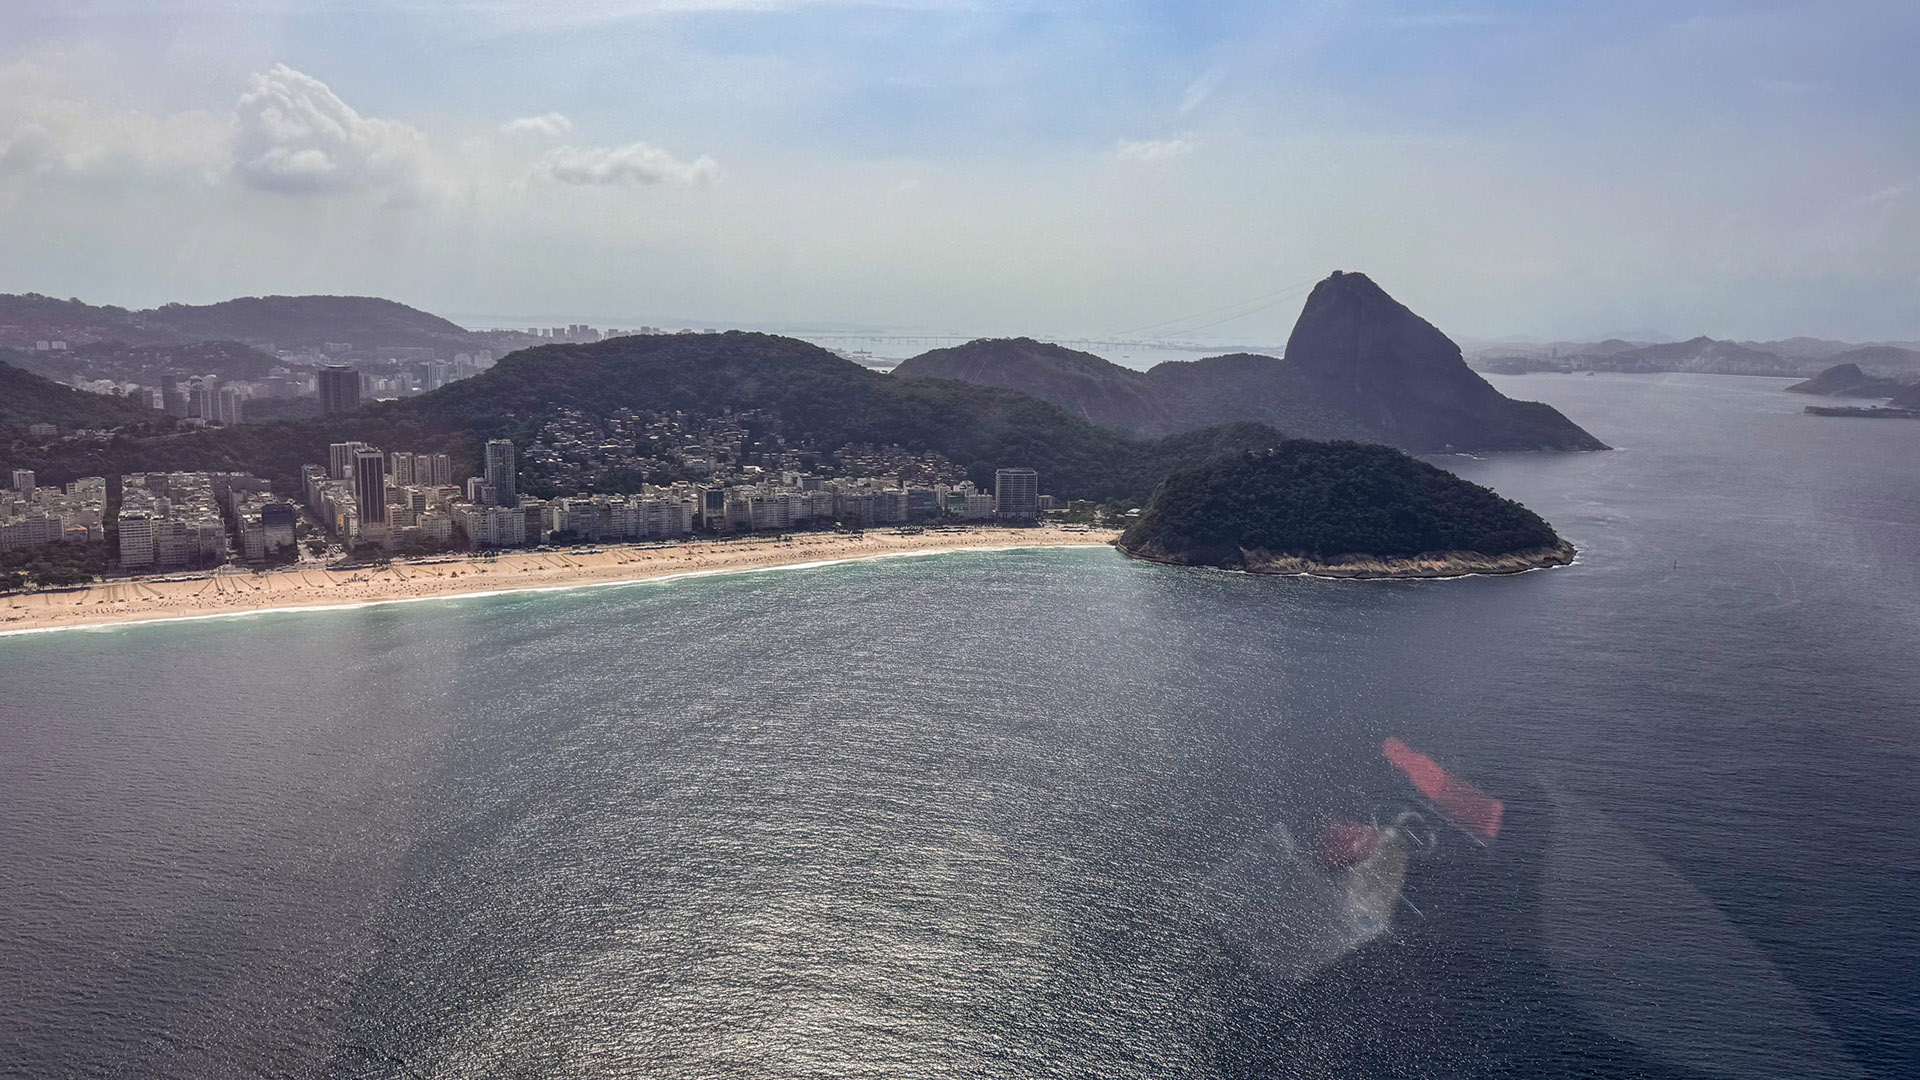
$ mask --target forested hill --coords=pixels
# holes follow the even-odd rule
[[[22,435],[29,424],[52,423],[63,429],[118,427],[124,425],[171,424],[167,417],[141,404],[121,398],[84,392],[57,383],[8,363],[0,362],[0,437],[16,438]]]
[[[1269,450],[1224,456],[1198,468],[1173,473],[1119,543],[1126,550],[1166,561],[1241,569],[1248,551],[1328,561],[1357,557],[1383,559],[1449,553],[1501,556],[1559,547],[1563,542],[1544,520],[1518,503],[1389,447],[1356,443],[1288,440]]]
[[[1237,354],[1161,364],[1143,372],[1121,367],[1097,356],[1027,339],[986,339],[913,357],[895,369],[894,377],[952,379],[1009,389],[1050,401],[1072,414],[1136,435],[1155,436],[1238,420],[1264,423],[1298,436],[1382,442],[1418,452],[1447,450],[1594,450],[1606,447],[1548,405],[1508,399],[1466,366],[1458,346],[1362,275],[1336,273],[1318,285],[1307,300],[1283,357]]]
[[[166,382],[169,373],[211,374],[223,379],[259,379],[267,377],[279,361],[255,347],[231,341],[207,341],[173,345],[127,345],[116,343],[83,344],[60,351],[32,351],[0,347],[0,359],[57,381],[79,378],[116,380],[150,386]]]
[[[1163,440],[1135,439],[1074,417],[1036,398],[999,389],[938,380],[896,380],[794,338],[731,331],[720,335],[638,335],[595,344],[546,346],[517,353],[482,375],[390,407],[396,416],[428,422],[461,415],[474,430],[505,430],[563,407],[601,415],[623,408],[714,415],[726,409],[765,409],[780,415],[789,436],[826,450],[863,441],[940,452],[976,474],[991,467],[1023,465],[1038,469],[1048,490],[1063,497],[1143,500],[1169,468],[1199,462],[1217,451],[1272,445],[1284,436],[1260,424],[1229,425]]]
[[[111,445],[21,453],[12,464],[38,468],[50,478],[156,469],[241,468],[269,475],[283,490],[292,491],[300,464],[324,461],[328,443],[352,439],[391,449],[448,450],[471,471],[487,438],[510,437],[524,443],[563,407],[601,416],[625,409],[716,415],[725,410],[764,409],[779,415],[788,437],[827,451],[859,441],[941,452],[976,475],[998,466],[1031,466],[1040,471],[1044,490],[1065,497],[1142,502],[1168,471],[1197,464],[1219,453],[1271,446],[1283,438],[1276,430],[1255,424],[1229,425],[1161,440],[1136,439],[1066,415],[1052,405],[1010,391],[934,380],[894,380],[796,339],[735,331],[727,334],[631,336],[593,344],[544,346],[511,354],[487,372],[427,394],[324,420],[254,424],[152,439],[117,439]]]
[[[245,297],[202,306],[171,304],[142,313],[192,340],[234,340],[256,343],[270,342],[283,346],[318,346],[330,341],[388,346],[457,347],[474,340],[471,332],[443,318],[391,300],[372,297],[312,295]]]
[[[107,341],[130,345],[175,345],[203,341],[236,341],[258,346],[313,347],[330,342],[447,349],[472,347],[478,336],[447,320],[387,299],[349,296],[274,296],[241,298],[205,305],[168,304],[147,311],[88,304],[77,299],[61,300],[32,294],[0,294],[0,346],[29,347],[37,340],[63,340],[74,346]]]
[[[980,339],[957,346],[933,350],[906,360],[891,373],[901,379],[938,378],[1009,389],[1054,403],[1073,415],[1138,435],[1161,435],[1180,428],[1175,403],[1156,389],[1152,373],[1128,369],[1096,355],[1029,338]]]

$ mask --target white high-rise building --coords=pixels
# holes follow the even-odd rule
[[[212,419],[224,425],[235,425],[243,422],[245,396],[239,388],[229,386],[220,388],[210,401],[214,411]]]
[[[365,444],[357,442],[330,443],[328,472],[332,480],[344,482],[351,482],[353,478],[353,471],[356,452],[363,448]]]
[[[1037,473],[1032,468],[1001,468],[995,472],[995,515],[1001,518],[1012,520],[1035,520],[1038,516],[1038,500]]]
[[[123,510],[118,518],[119,551],[120,563],[123,568],[152,566],[154,562],[154,525],[153,516],[150,512],[141,510]]]

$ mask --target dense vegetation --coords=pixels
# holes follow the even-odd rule
[[[138,402],[114,396],[89,393],[65,386],[5,362],[0,362],[0,438],[22,437],[27,426],[36,423],[52,423],[64,429],[80,427],[101,428],[125,425],[153,425],[168,428],[172,423],[165,415]]]
[[[368,406],[352,416],[272,423],[41,449],[18,448],[7,466],[37,468],[48,481],[142,470],[242,469],[268,476],[282,492],[294,492],[300,464],[324,461],[328,443],[355,439],[385,448],[451,452],[458,472],[475,470],[486,439],[510,436],[523,444],[562,408],[603,416],[624,408],[714,416],[727,410],[764,409],[780,415],[788,437],[827,451],[856,442],[894,443],[916,451],[939,451],[978,477],[999,466],[1026,465],[1039,470],[1045,490],[1064,497],[1141,502],[1171,468],[1194,464],[1220,452],[1271,446],[1282,436],[1264,425],[1242,424],[1191,432],[1162,441],[1135,439],[1073,417],[1048,404],[1007,390],[935,380],[894,380],[796,339],[736,332],[724,334],[632,336],[594,344],[545,346],[514,353],[483,374],[414,398]]]
[[[461,346],[474,336],[448,320],[387,299],[368,297],[311,295],[246,297],[205,305],[168,304],[140,314],[188,338],[202,340],[229,338],[249,342],[271,342],[284,346],[317,346],[329,341],[392,346]]]
[[[76,298],[63,300],[35,293],[0,294],[0,325],[19,329],[26,338],[61,338],[73,343],[99,339],[142,343],[179,340],[176,336],[161,329],[147,327],[137,314],[118,306],[88,304]]]
[[[62,587],[88,583],[117,569],[117,544],[110,534],[110,539],[84,544],[58,544],[23,550],[0,552],[0,592],[20,590],[30,584],[41,587]]]
[[[317,396],[301,396],[297,397],[266,397],[249,399],[245,404],[244,418],[246,423],[261,423],[283,420],[313,420],[322,417],[322,406]]]
[[[1546,522],[1523,506],[1389,447],[1356,443],[1288,440],[1269,450],[1225,455],[1201,467],[1171,474],[1142,515],[1124,534],[1120,544],[1127,549],[1199,565],[1238,566],[1243,548],[1332,562],[1342,556],[1401,557],[1457,551],[1502,555],[1557,545],[1560,539]]]
[[[65,350],[40,352],[0,348],[0,360],[55,380],[66,381],[78,376],[150,385],[160,384],[165,373],[173,372],[191,375],[215,375],[223,379],[264,379],[278,363],[274,357],[251,346],[231,341],[209,341],[175,345],[129,345],[116,342],[99,342],[74,346]]]

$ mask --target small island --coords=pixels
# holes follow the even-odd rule
[[[1389,447],[1359,443],[1288,440],[1269,450],[1223,456],[1201,467],[1171,475],[1116,544],[1129,557],[1175,565],[1204,566],[1264,574],[1362,578],[1430,578],[1482,574],[1508,574],[1571,563],[1576,551],[1541,518],[1520,504]]]
[[[1824,406],[1807,406],[1804,411],[1812,415],[1890,419],[1920,419],[1920,383],[1906,387],[1893,396],[1885,406],[1874,407]]]
[[[1835,397],[1868,398],[1892,398],[1912,385],[1898,379],[1868,374],[1855,363],[1842,363],[1831,366],[1813,377],[1785,388],[1786,392]]]

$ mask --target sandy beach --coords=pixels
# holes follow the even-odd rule
[[[875,530],[860,536],[830,533],[796,533],[785,536],[646,545],[611,544],[541,551],[506,551],[490,557],[471,555],[440,556],[348,570],[292,568],[260,572],[236,570],[111,579],[83,588],[0,595],[0,635],[68,628],[532,590],[568,588],[695,574],[720,573],[891,556],[965,550],[1106,546],[1118,535],[1105,529],[1076,532],[1044,528],[975,528],[903,535]]]

